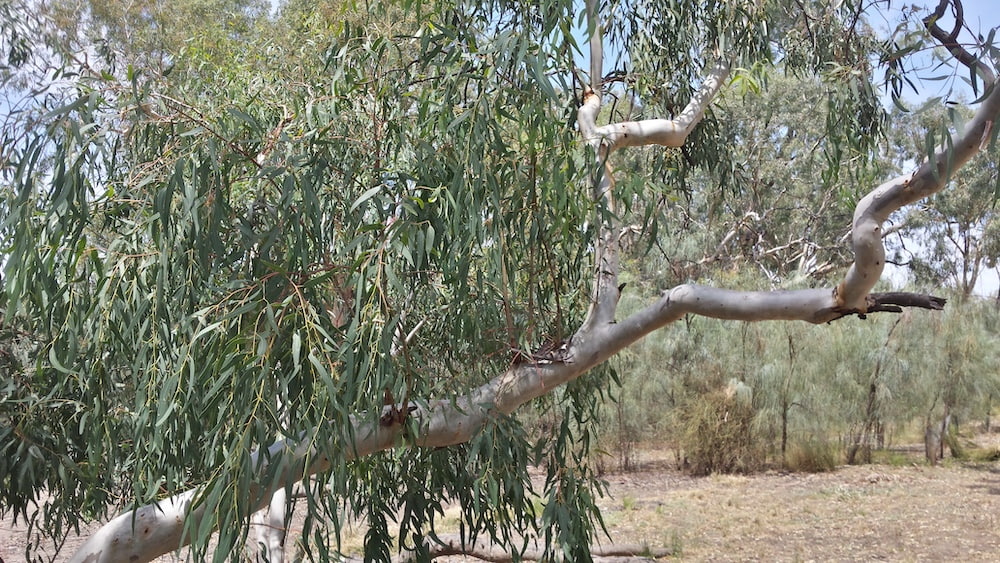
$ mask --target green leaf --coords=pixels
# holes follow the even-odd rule
[[[87,105],[90,100],[90,96],[79,96],[71,102],[48,112],[41,117],[42,122],[50,120],[54,118],[63,116],[79,109]]]
[[[68,374],[75,373],[72,369],[68,368],[61,363],[58,358],[54,347],[50,347],[48,353],[49,364],[61,373]]]
[[[301,365],[300,358],[301,354],[302,340],[300,335],[297,331],[292,334],[292,344],[291,349],[292,351],[293,365],[296,370],[300,369]]]
[[[224,321],[216,321],[205,326],[198,331],[191,339],[191,343],[192,345],[202,336],[214,331],[216,329],[223,324]]]
[[[371,199],[383,189],[383,186],[379,185],[366,190],[359,198],[358,197],[350,207],[349,212],[352,213],[359,208],[363,204]]]
[[[241,110],[235,107],[228,107],[227,112],[236,117],[248,125],[254,132],[259,133],[263,132],[263,129],[260,123],[253,117]]]

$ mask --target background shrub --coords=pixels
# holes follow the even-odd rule
[[[755,412],[751,404],[733,384],[724,388],[709,392],[694,398],[681,409],[680,418],[683,424],[681,443],[689,472],[698,475],[705,475],[713,473],[747,473],[760,470],[763,466],[766,456],[760,441],[755,438],[753,429]]]

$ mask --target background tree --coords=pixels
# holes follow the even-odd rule
[[[976,288],[981,275],[986,269],[995,267],[1000,253],[997,234],[998,225],[995,210],[995,196],[998,179],[996,157],[983,154],[971,162],[966,173],[952,181],[951,189],[936,195],[929,201],[908,212],[900,225],[897,243],[901,261],[908,263],[917,283],[938,286],[945,284],[955,287],[962,298],[968,298]],[[929,132],[940,132],[951,121],[960,123],[970,115],[964,107],[945,110],[932,106],[926,111],[899,117],[899,158],[905,162],[921,158],[926,151]]]
[[[542,537],[546,559],[589,560],[589,540],[601,524],[594,500],[601,488],[589,462],[593,426],[613,374],[601,366],[619,350],[690,314],[733,320],[805,320],[815,324],[912,305],[940,309],[942,301],[925,296],[871,293],[883,270],[882,224],[896,209],[939,191],[947,177],[987,143],[1000,110],[1000,92],[986,96],[967,126],[917,170],[886,182],[856,202],[851,240],[854,261],[838,286],[776,291],[734,291],[693,284],[678,285],[628,314],[618,310],[623,226],[641,216],[639,232],[658,229],[662,196],[698,177],[737,189],[736,137],[724,135],[723,119],[709,109],[732,72],[782,58],[791,71],[841,80],[826,100],[850,119],[829,120],[828,179],[835,185],[844,158],[874,150],[883,118],[872,83],[871,53],[880,44],[865,26],[861,6],[749,2],[587,5],[585,19],[571,2],[383,4],[333,23],[321,66],[288,55],[287,44],[262,34],[227,34],[219,56],[175,55],[155,43],[131,67],[97,66],[71,49],[62,51],[60,95],[33,100],[35,121],[14,121],[16,143],[4,165],[5,323],[36,338],[35,363],[14,374],[0,414],[10,429],[0,437],[4,509],[26,517],[29,504],[49,491],[38,527],[57,538],[80,517],[125,508],[74,555],[75,560],[146,560],[191,542],[200,558],[214,533],[220,560],[246,539],[250,515],[299,482],[310,491],[306,547],[322,556],[338,549],[338,526],[346,516],[368,520],[364,557],[386,561],[396,548],[427,559],[435,548],[437,520],[447,502],[459,503],[468,544],[483,538],[519,554],[532,534]],[[597,121],[618,77],[627,77],[627,99],[643,101],[635,121]],[[513,411],[539,397],[559,425],[531,443]],[[619,152],[637,146],[667,168],[616,169]],[[573,21],[586,22],[589,69],[576,69],[574,54],[582,50]],[[533,491],[526,467],[542,461],[548,469],[542,491]],[[414,17],[399,28],[370,25],[403,12]],[[953,51],[988,84],[994,73]],[[603,45],[620,48],[621,58],[605,68]]]

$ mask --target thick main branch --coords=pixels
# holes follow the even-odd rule
[[[406,426],[394,417],[356,417],[350,430],[343,434],[355,437],[349,445],[340,444],[341,436],[319,437],[329,443],[312,443],[301,440],[288,440],[274,444],[265,455],[255,454],[252,461],[258,472],[254,497],[260,499],[253,510],[263,508],[275,491],[303,478],[330,469],[330,463],[320,452],[340,449],[350,459],[405,445],[424,447],[444,447],[468,441],[499,415],[509,414],[526,403],[580,376],[648,334],[690,314],[726,319],[757,321],[779,319],[825,322],[849,314],[837,309],[833,291],[828,289],[813,289],[779,292],[742,292],[695,285],[683,285],[666,292],[650,306],[619,322],[582,329],[574,335],[558,359],[516,365],[487,383],[462,396],[422,402],[410,414],[418,429],[415,434],[405,435]],[[186,525],[195,530],[206,515],[206,505],[195,502],[200,490],[195,489],[121,515],[107,523],[82,546],[72,558],[72,562],[133,562],[148,561],[174,550],[191,541],[182,534]],[[268,459],[282,459],[282,465],[275,478],[269,478]],[[386,406],[387,412],[404,406]]]
[[[885,266],[885,251],[883,243],[883,225],[891,214],[905,206],[930,196],[942,190],[952,175],[990,142],[995,121],[1000,115],[1000,89],[993,88],[962,132],[956,134],[912,173],[899,176],[877,187],[858,202],[854,215],[852,237],[855,259],[837,290],[838,305],[844,308],[858,308],[864,312],[864,301],[881,276]]]

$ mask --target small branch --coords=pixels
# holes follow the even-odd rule
[[[267,135],[263,146],[254,160],[258,167],[262,167],[280,139],[285,128],[292,123],[294,117],[287,107],[282,106],[283,112],[283,116],[281,120]]]
[[[599,4],[599,0],[587,0],[586,5],[588,25],[591,33],[589,41],[591,61],[590,78],[590,90],[600,97],[602,86],[601,82],[603,73],[603,30],[599,20],[598,12]]]
[[[992,86],[995,82],[996,78],[992,69],[986,64],[959,44],[957,38],[964,24],[964,12],[961,0],[941,0],[933,13],[922,20],[931,35],[961,63],[977,73],[988,87]],[[943,30],[937,23],[944,15],[949,4],[953,4],[953,11],[955,19],[953,30],[949,33]]]
[[[699,89],[679,116],[674,119],[655,119],[623,122],[597,127],[593,134],[601,138],[609,148],[609,152],[628,146],[644,146],[653,144],[671,147],[680,147],[703,117],[706,110],[727,79],[730,71],[730,64],[728,60],[720,60],[711,70]]]
[[[911,307],[922,308],[932,310],[943,310],[947,301],[945,298],[924,294],[897,292],[885,292],[883,293],[873,293],[869,295],[869,299],[868,312],[902,312],[901,307]]]

